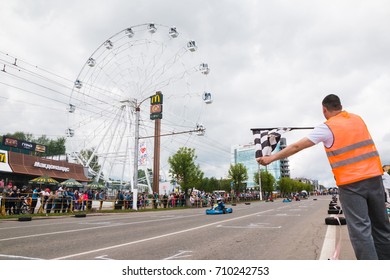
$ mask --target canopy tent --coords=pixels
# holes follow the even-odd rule
[[[35,185],[46,185],[55,186],[60,183],[56,180],[46,175],[45,175],[33,179],[29,181],[30,184]]]
[[[104,188],[104,185],[100,184],[97,182],[93,182],[89,184],[88,183],[87,187],[93,189],[100,189]]]
[[[79,188],[83,187],[83,184],[72,178],[69,179],[60,183],[61,186],[66,187],[74,188],[76,188],[74,187]]]

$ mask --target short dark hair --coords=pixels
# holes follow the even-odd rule
[[[329,94],[323,99],[322,104],[327,110],[331,111],[335,111],[342,110],[342,107],[340,99],[337,95],[333,94]]]

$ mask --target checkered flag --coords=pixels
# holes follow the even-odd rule
[[[254,140],[255,148],[256,152],[255,156],[256,158],[265,156],[269,156],[276,147],[283,133],[291,130],[291,128],[276,128],[271,130],[267,130],[253,129],[252,131],[255,139]]]

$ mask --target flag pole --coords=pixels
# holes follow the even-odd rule
[[[262,192],[261,177],[261,171],[260,164],[258,164],[258,170],[259,176],[258,174],[259,178],[259,187],[260,201],[262,201]]]
[[[270,128],[251,128],[252,131],[257,130],[266,130],[281,129],[283,128],[291,130],[301,130],[310,129],[314,129],[314,127],[274,127]]]

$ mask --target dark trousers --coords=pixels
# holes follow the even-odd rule
[[[389,218],[386,212],[385,204],[383,200],[384,194],[383,182],[381,176],[377,176],[372,178],[349,184],[343,185],[339,187],[339,196],[342,207],[347,223],[348,230],[351,242],[358,260],[375,260],[377,259],[390,260],[390,227]]]

